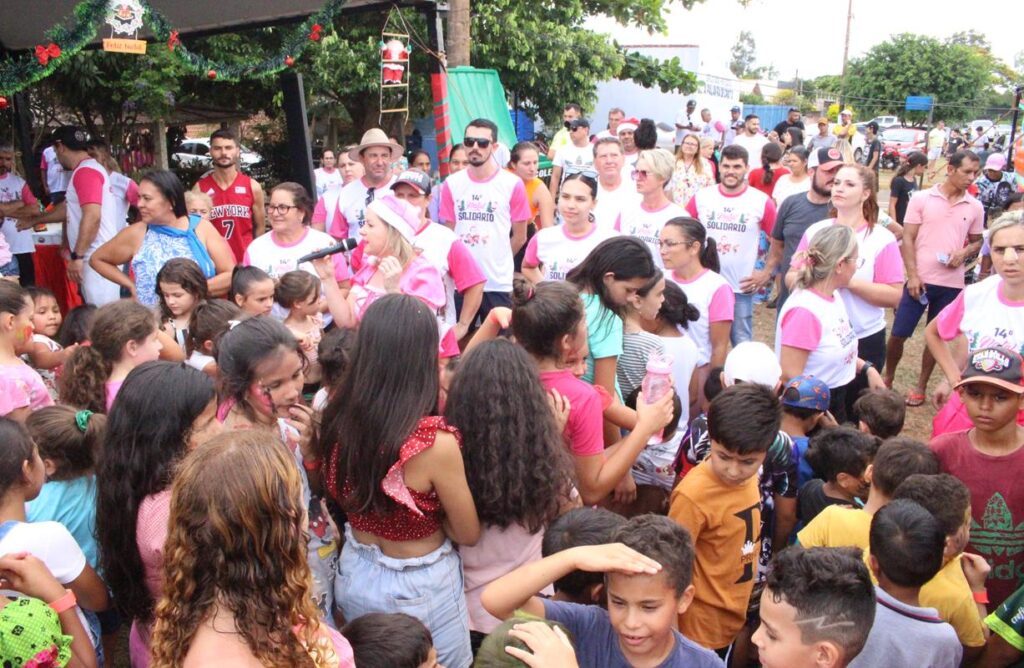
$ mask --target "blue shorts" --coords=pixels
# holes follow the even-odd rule
[[[927,304],[922,304],[919,300],[912,297],[904,285],[902,296],[895,313],[894,321],[891,332],[892,337],[908,338],[912,335],[923,313],[927,310],[927,317],[926,322],[930,322],[947,306],[954,301],[961,292],[963,288],[957,288],[924,284],[924,293],[927,298]]]
[[[8,263],[0,266],[0,277],[4,277],[15,278],[20,277],[20,266],[17,257],[13,257]]]

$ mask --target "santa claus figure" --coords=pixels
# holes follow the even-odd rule
[[[382,52],[382,60],[383,84],[390,84],[401,83],[405,67],[404,63],[408,61],[408,52],[405,46],[400,40],[392,38],[383,45]]]

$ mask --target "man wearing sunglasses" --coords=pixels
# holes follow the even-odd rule
[[[594,158],[593,147],[589,139],[590,121],[584,118],[580,118],[566,123],[571,143],[558,149],[555,154],[549,186],[553,198],[557,200],[557,196],[562,180],[570,174],[581,172],[593,172]]]
[[[366,207],[377,198],[391,193],[391,186],[396,179],[390,165],[402,155],[402,147],[390,140],[384,131],[378,128],[372,128],[363,134],[360,144],[349,151],[349,159],[363,163],[364,175],[342,187],[337,196],[337,204],[330,216],[327,231],[336,239],[355,237],[365,221]],[[321,230],[328,219],[319,199],[312,218],[312,225]]]
[[[463,141],[469,162],[469,168],[450,176],[441,186],[439,212],[441,222],[453,229],[473,256],[486,278],[483,299],[474,324],[478,325],[494,306],[510,306],[515,253],[526,243],[527,224],[531,216],[525,186],[520,178],[499,166],[492,158],[498,137],[497,125],[486,119],[477,119],[470,122],[465,131]],[[455,303],[461,312],[463,302],[457,294]]]

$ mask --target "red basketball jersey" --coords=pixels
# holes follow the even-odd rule
[[[198,180],[198,189],[211,197],[213,205],[209,218],[212,224],[228,242],[238,262],[241,263],[246,249],[253,238],[253,224],[252,209],[254,201],[251,178],[240,172],[228,187],[222,189],[213,178],[213,171]]]

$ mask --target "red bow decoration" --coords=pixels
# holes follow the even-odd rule
[[[35,48],[35,55],[40,65],[45,66],[48,64],[49,60],[58,58],[61,54],[61,48],[56,44],[51,42],[47,46],[37,45]]]
[[[170,36],[167,42],[167,46],[170,51],[173,51],[180,43],[179,36],[179,32],[176,30],[170,33]]]
[[[315,24],[311,27],[311,31],[309,37],[310,41],[319,41],[321,37],[322,26],[319,24]]]

